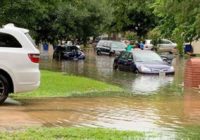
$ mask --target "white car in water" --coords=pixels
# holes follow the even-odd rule
[[[33,41],[29,34],[29,30],[21,28],[16,27],[12,24],[8,24],[0,28],[0,104],[2,104],[6,99],[10,93],[15,93],[29,91],[36,89],[40,84],[39,58],[40,54]]]

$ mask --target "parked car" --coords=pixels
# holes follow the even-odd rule
[[[113,68],[114,69],[124,70],[129,71],[142,73],[151,74],[160,74],[158,73],[173,74],[174,72],[174,67],[169,65],[167,64],[169,63],[164,62],[160,56],[156,53],[152,51],[146,50],[135,50],[131,52],[122,52],[119,56],[114,59]]]
[[[144,50],[152,50],[153,48],[152,40],[148,39],[146,40],[145,41],[144,46]]]
[[[157,52],[160,52],[158,53],[162,52],[166,52],[175,53],[176,52],[176,48],[177,44],[172,42],[173,41],[171,41],[167,39],[160,39],[156,47]]]
[[[39,62],[39,58],[40,54],[33,41],[29,34],[29,30],[21,28],[15,27],[14,24],[8,24],[4,26],[2,27],[4,28],[0,28],[0,104],[2,104],[6,99],[10,93],[16,93],[34,90],[35,89],[40,85],[40,77]]]
[[[100,40],[97,45],[96,47],[96,51],[97,55],[106,54],[110,55],[111,56],[117,54],[118,54],[123,51],[125,51],[126,46],[127,47],[125,43],[117,41],[104,40]]]
[[[72,46],[57,46],[54,51],[53,55],[53,59],[60,59],[58,60],[65,59],[69,59],[67,60],[72,59],[85,59],[85,55],[80,49],[80,48],[75,45],[70,45]]]

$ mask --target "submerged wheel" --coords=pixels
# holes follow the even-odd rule
[[[7,79],[4,75],[0,75],[0,104],[1,104],[7,99],[9,91],[9,83]]]
[[[138,69],[135,69],[134,73],[138,74],[139,73]]]
[[[97,53],[97,55],[101,55],[101,51],[98,50]]]
[[[118,69],[118,66],[115,62],[113,65],[113,69],[116,70]]]

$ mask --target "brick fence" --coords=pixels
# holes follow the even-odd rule
[[[186,62],[185,71],[184,86],[187,88],[200,88],[200,58],[192,58],[190,59]]]

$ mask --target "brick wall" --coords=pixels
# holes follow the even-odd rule
[[[192,58],[190,59],[186,62],[185,71],[184,86],[187,88],[200,88],[200,58]]]

